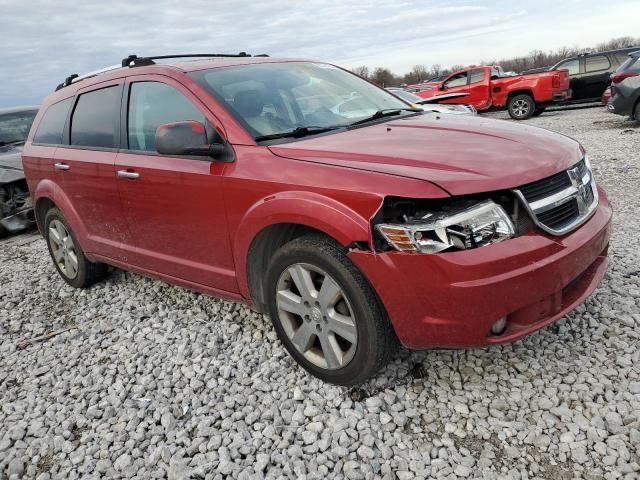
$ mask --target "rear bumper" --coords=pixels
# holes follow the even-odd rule
[[[561,317],[581,303],[598,286],[606,271],[612,211],[602,191],[600,205],[591,219],[575,231],[563,237],[552,237],[535,233],[477,250],[433,255],[413,255],[394,252],[375,254],[355,250],[348,254],[373,285],[385,307],[401,343],[409,348],[420,349],[436,347],[474,347],[509,342],[536,331]],[[507,329],[500,335],[490,335],[491,326],[502,317],[507,317]]]
[[[631,115],[635,103],[633,99],[629,97],[625,97],[619,94],[616,94],[610,98],[607,107],[608,111],[620,115]]]

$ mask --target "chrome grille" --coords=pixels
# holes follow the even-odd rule
[[[575,228],[585,222],[594,212],[598,203],[597,190],[588,159],[585,158],[569,169],[536,182],[525,185],[514,190],[529,212],[535,224],[547,232],[556,235],[561,235]]]

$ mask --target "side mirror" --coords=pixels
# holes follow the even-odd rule
[[[180,155],[203,156],[212,157],[216,158],[223,155],[227,150],[225,145],[221,143],[210,143],[207,136],[207,132],[205,127],[202,123],[195,121],[182,121],[172,123],[162,124],[157,128],[155,137],[156,143],[156,149],[158,153],[168,155]]]
[[[446,90],[447,90],[447,86],[444,84],[442,84],[439,89],[443,91]]]

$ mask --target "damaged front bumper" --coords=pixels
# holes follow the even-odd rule
[[[25,196],[21,198],[20,204],[16,208],[15,199],[7,199],[4,204],[0,205],[0,212],[4,212],[2,218],[0,218],[0,228],[10,233],[16,233],[30,228],[35,225],[35,217],[30,196],[29,196],[27,191]]]
[[[415,349],[439,347],[479,347],[512,341],[538,330],[566,314],[582,302],[598,286],[606,271],[612,212],[605,195],[601,190],[600,203],[592,218],[580,227],[563,237],[553,237],[536,232],[486,247],[467,251],[428,255],[415,255],[399,252],[373,253],[353,249],[348,255],[369,280],[385,307],[398,337],[404,346]]]

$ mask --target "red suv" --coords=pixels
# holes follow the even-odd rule
[[[358,384],[382,367],[400,344],[412,349],[486,346],[518,339],[565,315],[593,291],[605,274],[612,211],[602,190],[596,188],[587,155],[576,141],[544,130],[500,121],[417,111],[392,94],[336,66],[310,61],[279,60],[245,55],[169,61],[131,56],[120,67],[83,77],[69,77],[42,105],[24,148],[23,160],[38,223],[58,272],[69,285],[84,288],[104,277],[110,264],[194,289],[247,303],[270,316],[278,335],[293,358],[317,377],[342,385]]]

